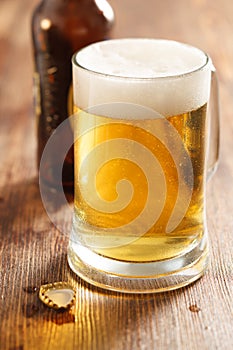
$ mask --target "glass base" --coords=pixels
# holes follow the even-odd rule
[[[202,276],[206,269],[208,264],[208,252],[207,241],[204,234],[202,241],[192,250],[172,259],[154,262],[135,263],[119,261],[102,256],[79,244],[70,241],[68,252],[68,262],[72,270],[84,280],[96,286],[110,290],[127,293],[149,293],[162,292],[180,288],[193,282]]]

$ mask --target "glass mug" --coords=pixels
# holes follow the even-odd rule
[[[202,276],[208,264],[208,244],[205,203],[206,189],[206,180],[216,167],[218,154],[218,96],[215,74],[210,57],[197,48],[171,40],[139,39],[135,38],[110,40],[93,44],[81,50],[73,56],[74,121],[75,177],[75,194],[73,224],[69,242],[68,261],[72,270],[85,280],[97,286],[115,291],[137,293],[159,292],[178,288],[187,285]],[[215,109],[209,119],[207,110],[211,94]],[[209,136],[211,128],[214,135]]]

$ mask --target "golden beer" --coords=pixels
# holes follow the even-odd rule
[[[210,91],[211,75],[211,62],[208,56],[198,49],[181,43],[167,40],[141,39],[116,39],[90,45],[77,53],[73,58],[74,118],[75,195],[73,223],[68,252],[68,259],[70,266],[79,276],[100,287],[125,292],[157,292],[181,287],[199,278],[206,271],[208,252],[205,206],[206,162],[208,132],[207,109]]]
[[[125,119],[112,120],[109,124],[109,118],[93,115],[86,113],[81,122],[89,124],[90,131],[81,136],[75,143],[75,176],[77,180],[81,165],[80,162],[98,146],[103,143],[102,153],[111,153],[111,147],[107,141],[118,138],[122,143],[126,138],[133,141],[130,148],[126,149],[126,159],[114,159],[101,167],[93,178],[93,168],[96,168],[94,162],[101,162],[98,157],[90,158],[90,163],[85,166],[85,176],[75,183],[75,212],[79,220],[91,227],[105,228],[117,228],[130,222],[140,214],[146,204],[148,189],[146,177],[141,168],[136,164],[136,160],[130,160],[134,153],[134,142],[140,143],[156,156],[162,166],[167,185],[167,196],[160,216],[149,230],[139,237],[130,231],[122,233],[132,238],[131,243],[111,248],[95,249],[96,253],[118,260],[137,262],[144,262],[174,258],[194,244],[201,240],[203,233],[203,200],[204,196],[203,189],[205,152],[206,116],[206,104],[196,110],[175,116],[167,117],[167,121],[172,125],[180,136],[183,143],[192,162],[194,182],[190,181],[184,172],[182,180],[187,185],[183,188],[184,193],[179,194],[183,199],[182,204],[186,201],[187,195],[186,191],[188,186],[192,186],[192,195],[185,214],[179,224],[172,232],[166,233],[166,227],[177,199],[178,193],[178,179],[176,166],[172,157],[165,146],[155,137],[147,131],[147,124],[153,123],[158,126],[158,119],[150,120],[143,120],[143,129],[138,126],[138,121],[132,120],[127,124]],[[96,191],[101,199],[111,202],[117,199],[116,186],[121,179],[127,179],[133,186],[134,195],[127,207],[117,213],[111,213],[99,211],[88,204],[82,194],[81,187],[92,181],[96,181]],[[151,170],[150,177],[156,179],[156,174]],[[92,238],[92,232],[82,233]],[[105,230],[105,238],[112,234]],[[94,239],[98,246],[98,236]],[[174,152],[179,153],[179,149],[174,149]],[[153,210],[150,215],[154,215]],[[119,232],[114,234],[119,236]],[[167,137],[169,143],[169,134]],[[179,162],[182,163],[182,157]],[[142,223],[144,227],[146,223]]]

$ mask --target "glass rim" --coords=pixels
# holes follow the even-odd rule
[[[211,63],[211,58],[206,52],[199,48],[179,41],[167,39],[140,38],[119,38],[117,39],[110,39],[102,42],[120,40],[137,39],[142,40],[146,40],[170,42],[176,43],[193,49],[197,50],[203,54],[205,58],[205,62],[199,65],[200,66],[183,73],[176,74],[170,75],[170,74],[162,76],[148,77],[139,77],[123,76],[114,74],[99,72],[95,70],[85,67],[79,63],[76,58],[79,53],[89,46],[99,43],[97,42],[93,43],[86,46],[77,51],[73,54],[71,59],[73,66],[74,66],[84,71],[86,71],[93,75],[100,76],[111,79],[119,80],[138,81],[154,81],[159,80],[184,78],[185,77],[201,71]]]

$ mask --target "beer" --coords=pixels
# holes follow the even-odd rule
[[[193,244],[201,240],[204,232],[203,222],[204,216],[204,195],[203,190],[204,180],[205,144],[206,122],[206,104],[196,110],[184,113],[180,115],[167,117],[167,120],[178,133],[191,160],[193,172],[189,174],[185,173],[186,168],[181,173],[182,178],[178,179],[177,168],[172,156],[162,142],[147,130],[153,129],[164,128],[164,124],[161,125],[161,120],[155,119],[135,120],[115,119],[90,114],[80,111],[76,108],[77,113],[84,114],[78,120],[79,128],[83,129],[82,123],[88,123],[90,129],[75,141],[75,176],[77,180],[75,184],[75,213],[80,227],[87,225],[89,229],[84,230],[82,240],[92,246],[96,253],[115,259],[133,262],[144,262],[167,259],[176,257]],[[148,194],[148,187],[147,178],[157,181],[156,186],[163,187],[156,178],[153,167],[146,169],[138,164],[138,151],[137,144],[142,145],[157,158],[161,165],[166,181],[167,188],[165,201],[161,213],[150,228],[144,232],[148,222],[152,222],[157,210],[157,198],[151,203],[152,209],[143,219],[140,223],[142,232],[138,235],[129,229],[121,233],[120,227],[131,222],[140,215],[146,205]],[[109,212],[109,203],[119,200],[116,189],[117,183],[122,180],[128,180],[133,188],[133,196],[129,201],[127,191],[121,193],[121,201],[129,204],[115,213]],[[167,233],[166,228],[174,208],[177,216],[183,211],[184,215],[172,232]],[[119,141],[124,150],[118,160],[114,156],[114,145],[109,144],[112,140]],[[99,198],[107,202],[106,207],[99,209]],[[184,183],[183,192],[178,194],[179,180]],[[114,157],[113,159],[105,163],[102,154]],[[95,149],[101,145],[101,155],[96,154]],[[182,163],[184,154],[180,153],[178,162]],[[110,246],[102,249],[103,240]],[[187,203],[189,192],[192,192],[190,203]],[[181,198],[177,207],[175,208],[178,195]],[[123,244],[126,236],[130,243]],[[94,181],[96,193],[91,188]],[[133,142],[127,143],[124,149],[124,142],[129,140]],[[179,154],[180,148],[172,150]],[[90,204],[85,200],[91,196]],[[82,169],[82,161],[87,162]],[[166,140],[169,144],[169,134]],[[115,233],[110,232],[114,227]],[[187,204],[187,209],[182,207]],[[100,229],[104,230],[104,235]]]
[[[119,39],[90,45],[73,56],[74,107],[75,193],[73,228],[70,238],[68,257],[71,268],[86,280],[105,288],[124,291],[158,291],[176,288],[198,278],[204,272],[207,262],[207,239],[205,209],[206,155],[207,131],[207,106],[210,90],[211,62],[206,54],[196,48],[172,41],[147,39]]]

